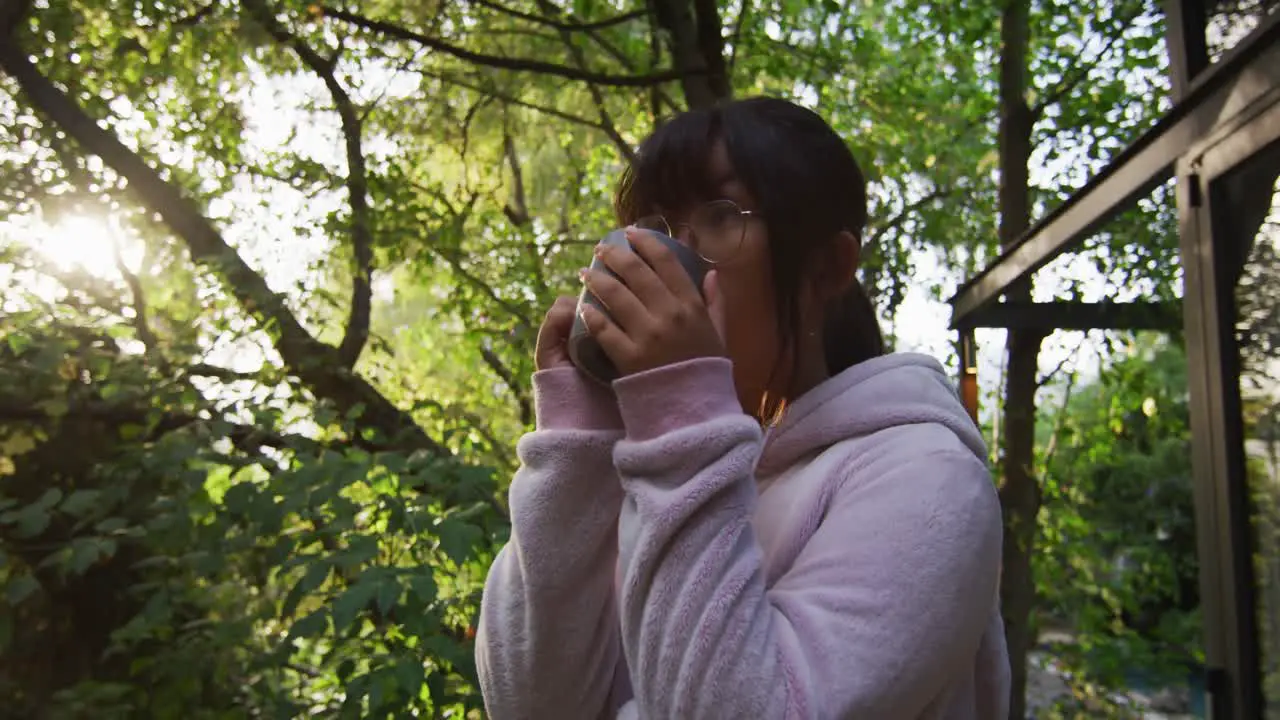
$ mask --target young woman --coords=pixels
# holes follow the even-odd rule
[[[985,461],[987,449],[939,363],[923,355],[885,354],[872,307],[855,278],[866,211],[865,181],[848,148],[818,115],[783,100],[749,99],[675,117],[645,142],[621,183],[615,209],[637,252],[607,247],[596,251],[621,281],[590,271],[582,276],[614,317],[587,311],[584,321],[623,374],[609,389],[595,385],[570,366],[564,344],[574,317],[574,299],[559,299],[547,315],[536,350],[537,429],[518,443],[522,465],[511,486],[512,536],[489,571],[475,653],[486,706],[492,718],[639,718],[666,720],[811,718],[1001,720],[1007,715],[1008,664],[997,599],[1002,517]],[[661,228],[696,249],[713,265],[701,293],[646,228]]]

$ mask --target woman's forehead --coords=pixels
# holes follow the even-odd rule
[[[736,172],[727,146],[716,130],[699,125],[697,115],[660,130],[641,149],[639,162],[629,172],[618,197],[620,217],[629,219],[653,213],[664,214],[686,212],[699,203],[725,198],[741,203],[748,198],[740,173]]]
[[[740,190],[741,183],[735,170],[726,147],[722,141],[716,141],[704,156],[704,162],[694,167],[686,166],[680,170],[691,175],[682,178],[674,185],[678,190],[679,196],[664,198],[666,203],[675,206],[664,209],[669,210],[687,209],[687,205],[721,199]]]
[[[733,182],[737,179],[733,165],[730,159],[726,145],[723,141],[716,141],[708,155],[706,171],[707,183],[712,188],[721,189]]]

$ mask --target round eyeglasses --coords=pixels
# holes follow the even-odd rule
[[[687,221],[673,224],[660,214],[641,217],[632,224],[639,228],[653,230],[684,241],[705,260],[712,264],[727,262],[737,255],[743,243],[749,217],[759,217],[755,212],[742,209],[731,200],[722,199],[709,202],[694,209],[688,216]],[[688,229],[688,237],[680,239],[674,230]]]

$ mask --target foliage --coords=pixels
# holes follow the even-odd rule
[[[1185,353],[1177,344],[1141,335],[1129,349],[1112,358],[1096,380],[1077,388],[1062,387],[1063,403],[1041,420],[1044,508],[1040,516],[1041,539],[1034,564],[1039,601],[1038,619],[1044,629],[1066,631],[1050,650],[1077,682],[1078,691],[1097,693],[1093,685],[1116,691],[1140,680],[1157,686],[1180,685],[1204,659],[1200,645],[1199,580],[1193,511]]]
[[[118,351],[107,327],[96,337],[87,317],[48,317],[33,311],[7,315],[0,330],[4,408],[27,407],[26,422],[0,424],[6,470],[0,501],[0,533],[6,558],[2,577],[10,610],[0,620],[6,706],[20,716],[78,717],[92,707],[94,717],[178,716],[237,717],[253,714],[286,717],[317,713],[366,717],[474,709],[477,703],[470,646],[473,609],[498,530],[487,524],[493,487],[489,472],[442,462],[423,453],[340,451],[342,436],[359,431],[359,420],[318,408],[311,418],[326,429],[317,439],[289,433],[288,411],[265,403],[233,402],[214,409],[187,380],[159,376],[138,356]],[[220,419],[239,415],[254,419],[251,426]]]
[[[1241,265],[1235,288],[1236,312],[1236,338],[1239,357],[1246,472],[1250,502],[1259,646],[1263,695],[1272,713],[1280,709],[1280,628],[1276,620],[1280,605],[1280,390],[1280,372],[1275,359],[1280,356],[1280,300],[1270,291],[1280,274],[1280,247],[1275,243],[1280,231],[1280,188],[1275,169],[1268,166],[1264,155],[1241,184],[1240,177],[1230,203],[1237,212],[1232,223],[1240,240],[1238,259]]]

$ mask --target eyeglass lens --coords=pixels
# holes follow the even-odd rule
[[[676,224],[676,228],[688,228],[691,232],[688,241],[693,249],[709,262],[718,263],[732,258],[740,248],[746,229],[746,215],[736,204],[728,200],[716,200],[697,207],[688,217],[688,222]],[[634,224],[638,228],[657,231],[673,237],[679,235],[663,215],[651,215],[637,219]]]

